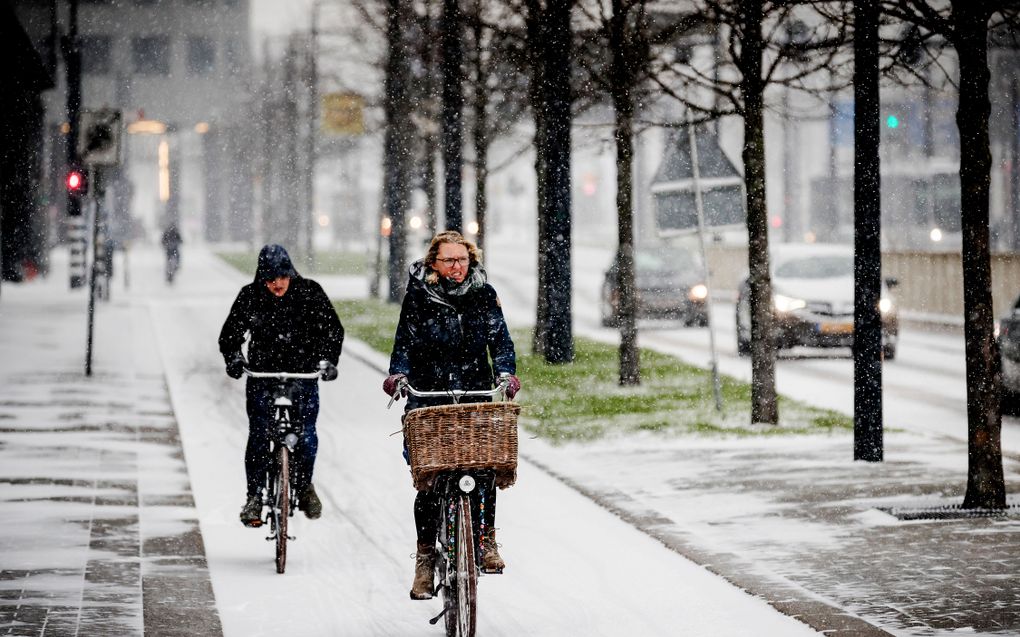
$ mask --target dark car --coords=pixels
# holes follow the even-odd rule
[[[1003,410],[1012,413],[1020,412],[1020,297],[1011,309],[1009,315],[999,320],[997,327],[997,336],[1000,353],[1003,396],[1002,395]]]
[[[771,254],[774,330],[777,349],[797,346],[824,347],[851,347],[853,339],[854,305],[853,246],[810,244],[783,244],[775,247]],[[888,279],[883,283],[879,307],[882,321],[882,351],[886,361],[895,358],[898,340],[898,312],[889,291],[895,284],[895,279]],[[750,353],[750,292],[748,279],[744,279],[739,288],[736,313],[737,352],[744,357]]]
[[[637,296],[637,318],[663,318],[682,321],[686,325],[707,326],[706,300],[708,289],[704,282],[703,267],[690,251],[676,246],[649,246],[635,248],[635,277]],[[619,325],[619,254],[605,273],[601,294],[601,318],[603,326],[610,327]]]

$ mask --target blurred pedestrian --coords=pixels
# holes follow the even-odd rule
[[[166,258],[165,273],[166,282],[171,285],[180,264],[180,246],[183,242],[181,235],[175,223],[172,222],[168,224],[161,237],[161,243],[164,249]]]

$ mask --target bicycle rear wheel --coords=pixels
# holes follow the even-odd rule
[[[289,451],[287,447],[281,444],[278,448],[278,471],[276,479],[276,501],[273,505],[276,525],[276,565],[277,573],[281,574],[285,572],[287,552],[288,524],[290,513],[290,488]]]
[[[444,587],[444,604],[447,608],[446,619],[446,632],[449,637],[474,637],[476,624],[476,599],[478,572],[477,563],[475,559],[475,548],[470,499],[466,494],[457,497],[454,562],[451,566],[454,570],[454,576],[450,579],[452,587]]]

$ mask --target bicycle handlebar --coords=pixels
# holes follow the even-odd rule
[[[322,373],[321,370],[313,372],[302,373],[290,372],[256,372],[245,368],[243,370],[246,375],[253,378],[295,379],[315,379],[320,377]]]
[[[387,406],[388,410],[403,392],[419,397],[452,397],[456,403],[461,398],[467,396],[486,396],[505,395],[505,390],[508,384],[508,380],[504,378],[500,378],[496,387],[488,390],[461,390],[457,389],[449,390],[421,391],[412,387],[406,379],[401,380],[398,384],[395,392],[391,397]]]

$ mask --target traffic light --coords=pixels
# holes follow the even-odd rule
[[[65,181],[66,190],[70,199],[79,200],[87,194],[88,190],[88,182],[86,173],[82,170],[77,168],[72,168],[68,170]]]

